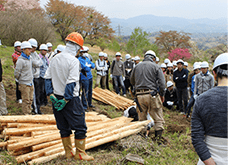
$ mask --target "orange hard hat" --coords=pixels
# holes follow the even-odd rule
[[[73,32],[71,33],[67,36],[65,40],[68,41],[70,41],[75,43],[79,45],[79,47],[80,45],[83,50],[83,48],[82,47],[84,42],[83,38],[81,34],[77,32]]]

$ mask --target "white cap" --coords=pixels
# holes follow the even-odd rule
[[[39,48],[39,50],[48,50],[48,48],[46,44],[41,44]]]
[[[21,46],[21,42],[20,41],[16,41],[14,44],[14,48],[15,47]]]
[[[131,58],[130,54],[126,54],[125,56],[125,60],[126,58],[127,60]]]
[[[170,61],[167,65],[167,67],[173,67],[173,65]]]
[[[144,56],[145,58],[146,55],[150,55],[154,57],[155,59],[156,57],[156,53],[154,51],[150,50],[146,52]]]
[[[121,54],[122,53],[118,52],[117,51],[116,56],[121,56]]]
[[[173,66],[177,66],[177,61],[173,61],[172,65],[173,63]]]
[[[170,60],[169,59],[165,59],[164,62],[166,64],[170,63]]]
[[[182,63],[183,66],[184,64],[184,63],[182,59],[180,59],[177,61],[177,65],[178,63]]]
[[[193,68],[194,70],[199,69],[202,67],[199,65],[194,65]]]
[[[209,66],[208,62],[204,61],[203,61],[200,66],[202,67],[200,68],[209,68]]]
[[[25,41],[23,41],[21,44],[21,49],[32,48],[32,47],[30,43],[31,42]]]
[[[139,56],[138,56],[136,56],[134,60],[136,61],[141,59],[140,58]]]
[[[101,52],[99,53],[99,57],[104,56],[104,54],[105,53]]]
[[[49,42],[45,45],[47,45],[47,47],[52,47],[53,45]]]
[[[161,68],[166,68],[166,64],[164,63],[162,63],[161,66]]]
[[[65,46],[60,44],[60,45],[57,46],[57,51],[58,51],[62,52],[65,48]]]
[[[221,65],[228,64],[228,53],[224,53],[222,54],[221,54],[215,59],[213,67],[213,70],[217,67]]]
[[[36,39],[32,38],[27,41],[30,42],[31,46],[35,47],[36,49],[38,47],[38,43],[37,43]]]
[[[104,57],[107,57],[107,53],[104,53]]]
[[[168,81],[167,84],[167,88],[173,86],[173,82],[172,81]]]
[[[160,61],[159,57],[156,57],[156,61],[159,62]]]

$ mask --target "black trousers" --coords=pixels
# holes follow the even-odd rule
[[[39,79],[40,93],[40,97],[39,98],[40,102],[39,100],[40,104],[41,105],[42,105],[46,106],[48,102],[46,94],[45,85],[45,79],[41,77]]]
[[[131,91],[133,91],[133,87],[131,83],[130,84],[130,79],[126,78],[124,82],[125,87],[127,92],[129,91],[129,86],[131,89]]]
[[[16,100],[19,101],[17,100],[22,99],[21,94],[21,93],[18,86],[19,86],[19,84],[16,80]]]
[[[187,106],[188,102],[188,94],[187,87],[185,88],[177,88],[178,99],[180,111],[183,112],[184,112]],[[184,100],[184,106],[183,104],[182,100],[183,102]]]

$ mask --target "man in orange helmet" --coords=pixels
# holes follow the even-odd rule
[[[80,61],[74,56],[78,56],[79,52],[83,45],[84,40],[80,34],[76,32],[71,32],[66,38],[66,48],[54,58],[53,58],[47,71],[45,77],[45,86],[47,95],[50,95],[50,98],[53,104],[53,112],[56,120],[57,126],[60,131],[62,141],[67,159],[73,157],[77,160],[91,160],[95,159],[91,156],[88,156],[85,151],[85,141],[87,129],[85,121],[85,112],[82,105],[81,101],[79,97],[79,82],[80,74],[79,69]],[[75,130],[75,139],[76,155],[73,154],[71,139],[72,130]]]

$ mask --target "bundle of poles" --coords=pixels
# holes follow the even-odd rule
[[[65,154],[60,135],[56,125],[54,115],[26,115],[24,116],[0,116],[0,129],[2,142],[0,142],[0,148],[6,149],[11,155],[15,157],[18,163],[28,162],[26,163],[30,165],[36,163],[38,164],[47,162],[60,156]],[[131,122],[133,119],[124,117],[120,117],[112,119],[108,118],[104,115],[100,115],[95,112],[87,112],[85,118],[88,129],[87,128],[86,150],[120,139],[139,132],[151,121]],[[70,139],[74,142],[74,135],[72,134]],[[75,146],[73,142],[73,146],[75,149]]]
[[[106,90],[108,89],[103,89],[96,87],[93,91],[92,98],[99,101],[109,105],[111,105],[115,107],[119,110],[124,110],[128,108],[130,106],[135,105],[135,103],[131,100],[125,97],[119,95],[112,91]]]

